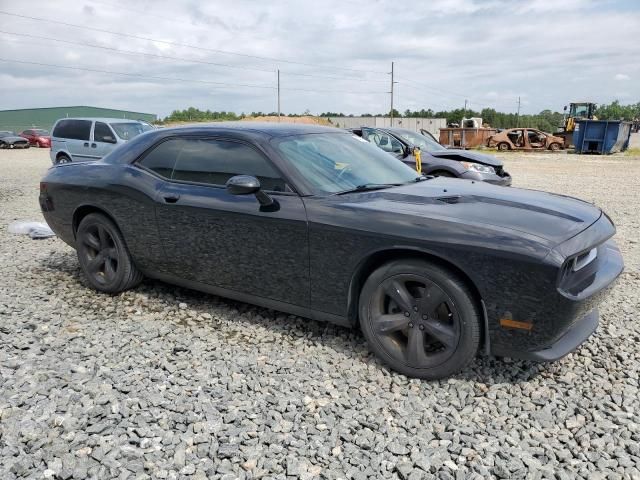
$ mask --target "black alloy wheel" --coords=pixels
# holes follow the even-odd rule
[[[128,289],[140,283],[143,277],[133,263],[121,233],[115,224],[105,216],[94,212],[84,217],[80,223],[76,236],[76,248],[79,261],[86,277],[91,286],[100,291],[111,293],[117,293]]]
[[[361,298],[360,323],[371,349],[383,360],[396,370],[409,376],[432,379],[445,377],[460,370],[476,355],[479,343],[480,331],[479,315],[471,294],[465,283],[450,272],[438,266],[421,261],[395,261],[374,272],[365,283]]]
[[[118,267],[118,254],[114,239],[105,227],[99,224],[94,224],[87,228],[83,233],[82,241],[84,253],[86,257],[86,266],[87,272],[95,282],[102,285],[112,283],[116,276]]]

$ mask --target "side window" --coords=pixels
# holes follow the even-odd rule
[[[54,132],[54,136],[62,138],[81,140],[89,141],[90,135],[92,121],[89,120],[61,120],[56,126]]]
[[[64,134],[65,127],[68,122],[69,121],[63,120],[58,122],[57,122],[52,132],[52,136],[57,137],[63,137],[63,132]]]
[[[102,122],[96,122],[94,128],[94,142],[112,143],[116,143],[116,140],[108,125]]]
[[[269,163],[264,156],[252,148],[244,144],[232,141],[205,139],[182,139],[183,144],[177,156],[172,179],[217,185],[224,185],[228,179],[236,175],[251,175],[257,177],[265,190],[278,191],[285,191],[285,182]]]
[[[158,145],[145,156],[139,163],[148,169],[153,171],[159,175],[168,179],[172,178],[173,171],[176,160],[186,140],[175,138],[177,139],[170,139]]]

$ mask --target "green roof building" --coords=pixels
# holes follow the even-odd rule
[[[0,130],[9,130],[18,133],[26,129],[35,128],[42,128],[50,131],[54,123],[60,118],[79,117],[97,117],[120,118],[138,120],[142,120],[151,123],[157,120],[157,116],[154,114],[121,110],[87,106],[70,106],[66,107],[56,107],[9,110],[0,110]]]

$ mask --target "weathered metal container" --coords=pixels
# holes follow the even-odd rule
[[[473,128],[451,127],[447,127],[445,128],[440,128],[440,132],[439,143],[450,148],[472,148],[486,145],[489,137],[497,133],[497,129],[487,128]]]
[[[631,131],[631,122],[616,120],[589,120],[585,119],[576,121],[576,125],[573,135],[573,142],[576,153],[582,154],[586,153],[609,154],[625,151],[628,147]]]

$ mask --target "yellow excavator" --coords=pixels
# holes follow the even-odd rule
[[[566,149],[573,145],[573,135],[576,125],[576,120],[588,119],[593,120],[597,120],[597,117],[595,116],[596,104],[589,102],[576,102],[569,104],[569,111],[567,115],[567,105],[564,106],[564,117],[562,129],[554,134],[564,138],[564,145]]]

